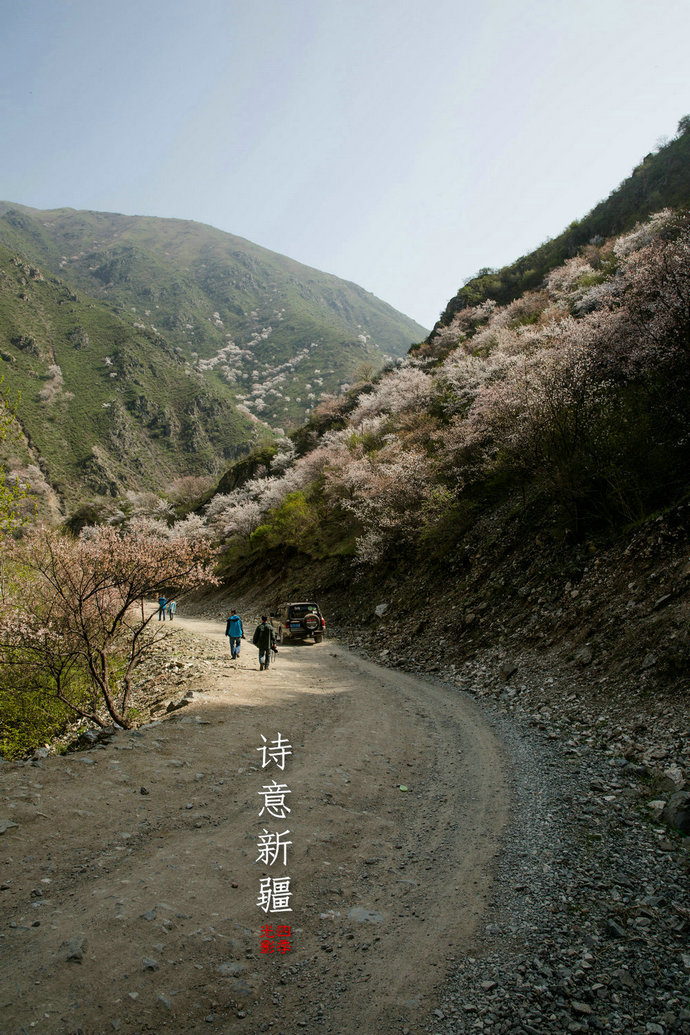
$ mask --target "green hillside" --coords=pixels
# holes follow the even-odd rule
[[[18,417],[26,438],[26,459],[39,464],[48,483],[66,500],[93,495],[120,495],[128,489],[160,488],[179,475],[216,472],[227,461],[242,454],[258,436],[251,421],[230,405],[227,397],[182,363],[165,339],[150,329],[136,327],[104,305],[75,293],[70,286],[0,244],[0,371],[12,399],[21,393]]]
[[[217,475],[232,461],[273,436],[272,429],[298,426],[324,396],[355,380],[363,364],[378,370],[389,357],[400,357],[427,331],[356,285],[316,271],[219,230],[192,222],[68,210],[42,211],[0,202],[0,373],[13,396],[22,392],[18,416],[25,439],[23,451],[5,460],[11,470],[38,463],[46,483],[67,503],[95,496],[122,497],[128,490],[164,492],[172,480],[188,475]]]
[[[108,304],[142,330],[163,338],[207,380],[231,389],[232,398],[275,427],[299,424],[322,396],[351,381],[364,362],[379,369],[387,357],[400,357],[428,331],[358,286],[317,271],[214,228],[188,221],[69,210],[40,211],[0,202],[0,243],[57,275],[72,287]]]

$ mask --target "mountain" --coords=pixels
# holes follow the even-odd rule
[[[353,380],[362,366],[378,370],[388,358],[400,357],[428,331],[360,287],[312,269],[212,227],[188,221],[70,210],[40,211],[2,201],[0,205],[0,353],[6,390],[23,393],[18,415],[25,437],[23,461],[41,464],[45,480],[63,496],[119,495],[128,490],[162,490],[175,476],[216,473],[271,434],[271,428],[297,426],[321,398]]]
[[[538,288],[548,274],[590,243],[597,244],[603,240],[630,230],[637,222],[666,207],[676,209],[690,206],[690,116],[680,120],[677,137],[655,152],[648,154],[619,187],[582,219],[573,221],[563,232],[512,264],[498,269],[483,270],[464,285],[450,301],[430,336],[430,341],[442,327],[449,325],[459,311],[491,299],[502,305],[513,301],[526,291]]]

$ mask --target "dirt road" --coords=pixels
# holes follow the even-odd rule
[[[193,699],[183,708],[134,732],[118,732],[108,746],[1,769],[0,853],[0,1016],[6,1033],[205,1032],[420,1032],[433,1018],[436,992],[452,959],[466,950],[485,907],[494,859],[508,808],[500,747],[472,700],[430,681],[377,667],[332,642],[282,647],[276,666],[261,674],[255,650],[246,643],[239,664],[232,664],[219,623],[187,620],[167,629],[172,652],[185,664],[193,642]],[[290,928],[290,951],[262,951],[261,927]],[[262,734],[269,746],[280,736],[292,746],[282,771],[273,759],[262,769]],[[257,904],[263,880],[273,893],[267,913]],[[289,876],[291,899],[282,900],[275,880]]]

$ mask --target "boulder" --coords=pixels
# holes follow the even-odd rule
[[[589,645],[585,645],[576,652],[574,658],[577,665],[584,667],[590,665],[593,659],[593,653],[592,649]]]
[[[166,708],[166,713],[170,713],[181,709],[189,705],[189,700],[183,699],[177,702],[173,701],[169,702]]]
[[[666,801],[659,799],[647,803],[647,807],[650,811],[651,817],[654,822],[658,822],[661,818],[666,807]]]
[[[690,792],[686,791],[678,791],[671,796],[663,812],[663,818],[666,823],[685,834],[690,833]]]
[[[517,671],[519,665],[508,659],[504,659],[499,666],[499,674],[502,680],[506,683]]]
[[[61,947],[65,954],[64,958],[68,962],[81,964],[84,959],[87,942],[85,936],[77,936],[67,941],[63,942]]]
[[[681,791],[685,789],[686,783],[683,772],[678,765],[672,765],[664,771],[660,779],[661,790],[673,792]]]

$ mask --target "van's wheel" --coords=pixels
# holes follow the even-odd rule
[[[315,633],[314,636],[314,642],[318,644],[322,642],[323,637],[322,633]]]

